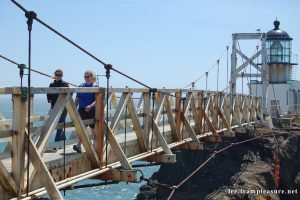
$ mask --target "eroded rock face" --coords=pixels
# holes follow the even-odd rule
[[[273,137],[262,138],[233,147],[218,155],[187,182],[178,189],[172,199],[177,200],[182,199],[186,200],[207,199],[216,199],[221,200],[228,199],[263,200],[268,199],[277,200],[281,199],[286,200],[300,200],[300,133],[295,133],[291,135],[276,133],[276,143]],[[173,164],[165,164],[161,165],[160,171],[151,178],[170,186],[177,185],[207,159],[213,150],[220,149],[228,145],[233,142],[238,142],[253,137],[246,134],[237,134],[236,138],[225,138],[221,144],[206,144],[207,150],[197,152],[187,151],[176,151],[177,162]],[[138,200],[145,199],[166,199],[170,192],[169,188],[153,184],[141,188],[141,192],[137,197]],[[274,175],[274,154],[278,154],[280,166],[279,170],[280,174],[280,181],[277,187]],[[263,132],[258,130],[255,134],[255,137]],[[287,192],[291,194],[282,194]]]

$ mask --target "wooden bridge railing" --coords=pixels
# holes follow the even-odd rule
[[[112,179],[115,174],[109,173],[113,169],[121,167],[127,170],[133,170],[131,163],[136,160],[144,160],[154,162],[175,162],[176,158],[171,149],[180,146],[184,148],[199,148],[200,138],[215,137],[222,135],[233,136],[232,128],[252,127],[253,123],[263,119],[261,112],[261,101],[258,97],[237,95],[232,96],[228,94],[195,90],[172,90],[164,89],[154,92],[147,89],[117,88],[110,88],[108,99],[110,107],[106,108],[105,88],[32,88],[31,93],[35,95],[42,94],[59,93],[58,99],[53,109],[45,116],[33,116],[33,110],[30,111],[30,138],[28,142],[28,135],[26,97],[20,88],[0,88],[0,95],[11,95],[13,112],[12,119],[5,119],[4,114],[0,115],[0,144],[8,146],[1,154],[0,167],[0,198],[6,199],[11,197],[24,196],[26,186],[27,162],[26,156],[29,143],[29,157],[30,161],[29,174],[30,199],[48,193],[51,198],[62,198],[58,189],[71,185],[80,180],[101,175],[100,179]],[[71,120],[66,123],[66,127],[75,130],[82,143],[84,150],[85,162],[80,164],[81,168],[74,167],[76,156],[68,161],[68,169],[73,172],[68,174],[67,179],[54,179],[53,171],[60,169],[67,170],[65,166],[54,166],[49,162],[44,161],[45,151],[51,146],[50,137],[57,128],[62,128],[63,124],[58,124],[59,119],[65,107]],[[96,101],[96,114],[94,119],[96,126],[96,139],[90,137],[89,131],[80,117],[71,94],[79,92],[84,93],[95,93]],[[76,139],[69,139],[69,144],[76,142]],[[31,96],[33,109],[35,98]],[[109,116],[106,116],[106,109],[108,109]],[[33,122],[44,122],[37,125]],[[37,180],[37,175],[42,175]],[[44,185],[46,189],[41,189]]]

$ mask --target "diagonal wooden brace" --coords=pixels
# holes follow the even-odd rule
[[[131,120],[132,123],[138,140],[141,151],[143,152],[147,151],[146,143],[143,136],[144,134],[142,127],[140,126],[139,119],[137,115],[136,108],[135,110],[134,104],[132,98],[129,98],[127,102],[127,106]]]
[[[32,163],[34,167],[38,174],[41,174],[40,178],[41,178],[46,190],[51,199],[64,199],[56,186],[54,181],[50,173],[42,159],[38,152],[38,151],[33,142],[31,138],[29,136],[29,142],[28,140],[28,134],[26,130],[25,141],[25,149],[28,150],[29,148],[29,156]],[[28,144],[29,143],[29,147],[27,146]]]
[[[159,143],[163,149],[164,151],[164,153],[168,154],[172,154],[172,152],[169,147],[165,139],[161,133],[155,121],[152,117],[151,115],[154,130],[154,134],[155,133],[157,138],[159,142]]]
[[[116,139],[113,134],[113,133],[109,127],[108,127],[106,122],[105,121],[105,125],[107,129],[107,136],[108,142],[111,146],[113,148],[111,148],[112,150],[116,155],[121,164],[122,164],[123,168],[128,169],[132,169],[132,167],[126,156]]]
[[[96,152],[92,146],[92,144],[89,138],[89,135],[87,130],[83,122],[77,109],[74,101],[71,96],[69,96],[67,104],[66,103],[67,110],[71,118],[75,125],[76,130],[84,148],[86,151],[87,156],[91,162],[92,166],[95,168],[99,167],[100,166],[100,162],[96,153]]]
[[[17,190],[16,192],[17,185],[14,179],[8,171],[1,160],[0,161],[0,183],[3,188],[5,188],[5,190],[11,192],[11,193],[16,195],[18,192]]]

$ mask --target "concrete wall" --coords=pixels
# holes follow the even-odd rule
[[[280,104],[281,114],[288,113],[293,113],[300,112],[300,81],[288,81],[288,83],[273,84],[271,83],[269,84],[267,97],[268,101],[267,108],[268,106],[268,112],[271,113],[271,100],[275,100],[275,99],[280,101]],[[252,95],[256,95],[260,97],[262,96],[262,86],[261,84],[251,83],[250,85],[252,93]]]

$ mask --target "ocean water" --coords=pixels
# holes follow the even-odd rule
[[[67,190],[65,193],[64,199],[69,200],[81,200],[84,198],[90,200],[100,200],[98,199],[105,200],[130,200],[134,199],[139,192],[139,187],[146,183],[145,182],[137,183],[125,183],[121,182],[121,183],[103,186],[98,186],[86,188],[77,189],[73,190]],[[42,116],[47,114],[51,106],[48,104],[44,95],[36,95],[35,97],[33,109],[35,116]],[[0,111],[6,119],[11,119],[12,115],[12,105],[11,96],[7,95],[0,95]],[[148,166],[150,167],[136,168],[141,170],[146,178],[149,178],[156,171],[158,171],[159,166]],[[79,182],[75,185],[90,184],[99,183],[99,180],[84,180],[86,181]],[[4,144],[0,142],[0,149]],[[136,162],[135,164],[139,164],[142,162]],[[52,137],[52,141],[55,139]],[[64,193],[62,190],[62,196]],[[48,196],[43,196],[46,198]]]

